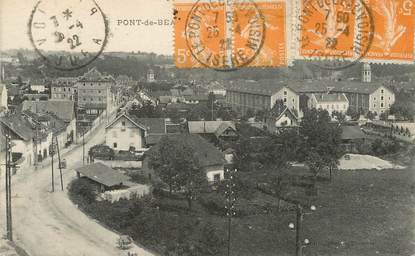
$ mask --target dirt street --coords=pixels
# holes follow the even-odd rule
[[[58,166],[55,160],[55,192],[51,194],[51,170],[50,165],[34,170],[19,170],[17,175],[13,176],[13,184],[12,191],[14,240],[32,256],[100,256],[127,255],[127,251],[118,250],[116,242],[119,235],[100,225],[80,211],[69,199],[67,193],[67,185],[76,175],[71,169],[76,166],[82,165],[82,146],[78,146],[62,157],[67,160],[68,168],[63,170],[64,190],[61,192]],[[5,218],[4,165],[1,169],[0,192],[0,224],[3,234],[5,231]],[[86,143],[85,152],[92,146],[104,141],[104,124],[95,131],[90,140]],[[153,255],[141,248],[133,247],[130,251],[141,255]],[[3,155],[0,160],[3,164]]]

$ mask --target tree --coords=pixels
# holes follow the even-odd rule
[[[193,201],[197,192],[201,189],[206,180],[206,174],[200,167],[196,156],[193,149],[187,145],[185,141],[179,137],[175,138],[171,138],[166,136],[160,140],[158,148],[150,154],[150,160],[149,165],[154,169],[161,180],[169,186],[170,194],[174,190],[184,190],[184,193],[188,202],[189,211],[191,210]]]
[[[145,101],[142,106],[134,105],[130,111],[129,112],[130,115],[134,115],[140,118],[159,118],[163,116],[161,109],[151,103],[151,101]]]
[[[360,116],[360,112],[358,111],[357,111],[351,107],[349,107],[346,113],[346,115],[350,116],[353,120],[357,120]]]
[[[337,111],[333,111],[332,113],[332,117],[335,117],[337,121],[341,124],[344,123],[345,119],[346,121],[346,116],[341,112]]]
[[[376,116],[373,112],[369,111],[368,111],[366,115],[366,118],[370,120],[373,120],[375,117]]]
[[[211,110],[204,104],[196,104],[189,112],[187,116],[187,120],[193,121],[206,120],[210,120],[211,116]]]
[[[330,118],[327,111],[314,109],[306,111],[301,123],[300,134],[304,142],[303,146],[306,153],[306,160],[315,176],[324,168],[329,168],[331,177],[331,169],[337,165],[339,157],[341,156],[342,152],[340,148],[341,133],[342,131],[339,124],[330,124]]]

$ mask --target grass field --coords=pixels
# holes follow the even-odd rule
[[[332,182],[318,183],[318,195],[313,203],[317,206],[317,210],[311,214],[304,217],[304,225],[303,236],[311,241],[310,245],[304,249],[304,256],[331,255],[365,256],[378,255],[390,256],[395,255],[409,256],[415,254],[415,168],[406,170],[360,171],[339,171],[334,174]],[[286,211],[267,213],[260,213],[233,219],[232,230],[232,256],[244,256],[261,255],[265,256],[278,255],[295,255],[295,232],[288,230],[288,222],[295,222],[295,211]],[[195,203],[194,209],[188,218],[198,218],[204,222],[209,221],[218,230],[222,237],[227,238],[227,222],[226,218],[215,215],[208,214],[200,204]],[[275,199],[256,191],[253,200],[257,203],[271,202]],[[105,207],[123,207],[122,203],[114,204],[100,202],[98,208],[101,213],[105,211]],[[183,200],[176,203],[183,209],[187,207]],[[101,221],[108,222],[112,217],[104,216]],[[180,216],[186,216],[186,211],[180,210]],[[115,213],[122,210],[113,210],[107,212]],[[96,207],[88,207],[89,212]],[[124,220],[127,228],[129,220]],[[115,228],[110,222],[106,224]],[[172,224],[171,229],[178,228]],[[175,203],[174,199],[168,203]],[[92,217],[98,215],[91,213]],[[129,231],[119,230],[124,233]]]
[[[414,170],[385,170],[383,171],[346,171],[336,173],[331,183],[319,184],[319,194],[316,201],[317,211],[304,217],[304,228],[303,237],[311,239],[311,245],[304,249],[304,255],[351,255],[355,256],[384,255],[415,255],[415,193]],[[235,228],[235,236],[233,249],[236,255],[293,255],[295,251],[295,233],[289,231],[287,226],[290,221],[295,221],[295,212],[283,212],[273,215],[265,215],[248,217],[236,221]]]

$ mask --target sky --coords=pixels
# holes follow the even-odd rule
[[[173,25],[125,25],[125,20],[136,20],[141,19],[143,23],[147,20],[166,20],[171,22],[173,14],[173,0],[95,0],[109,20],[110,36],[105,51],[122,51],[129,52],[133,51],[150,52],[169,55],[173,55]],[[0,50],[16,49],[20,48],[33,49],[29,39],[27,25],[32,11],[38,1],[36,0],[0,0]],[[41,4],[50,7],[49,11],[62,15],[62,11],[78,1],[93,1],[91,0],[43,0]]]

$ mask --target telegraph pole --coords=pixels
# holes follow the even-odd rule
[[[296,256],[300,256],[304,255],[302,253],[303,244],[301,236],[302,236],[301,231],[302,233],[303,212],[303,209],[301,205],[298,203],[296,206],[296,247]]]
[[[52,188],[52,192],[54,192],[54,151],[55,151],[53,143],[53,138],[52,141],[52,147],[51,162],[51,174]]]
[[[60,174],[61,188],[62,192],[64,190],[63,185],[62,169],[61,162],[60,153],[58,141],[57,137],[55,137],[57,150],[58,156],[59,168]]]
[[[6,188],[5,186],[6,194],[6,228],[7,232],[6,236],[8,240],[12,241],[13,240],[12,229],[12,221],[11,200],[11,160],[12,162],[11,155],[11,140],[10,131],[11,130],[7,129],[6,136],[6,163],[5,168],[6,166],[5,173],[5,182]]]
[[[231,246],[231,229],[232,217],[236,215],[235,209],[234,206],[236,200],[236,196],[234,192],[235,183],[234,182],[234,174],[238,171],[235,169],[231,170],[226,168],[226,172],[228,176],[228,181],[226,187],[225,193],[226,199],[226,203],[225,207],[227,211],[228,225],[228,233],[227,256],[230,256]]]
[[[82,137],[82,148],[83,156],[82,155],[83,159],[82,157],[83,161],[83,165],[85,165],[85,142],[84,140],[85,130],[83,130]]]

